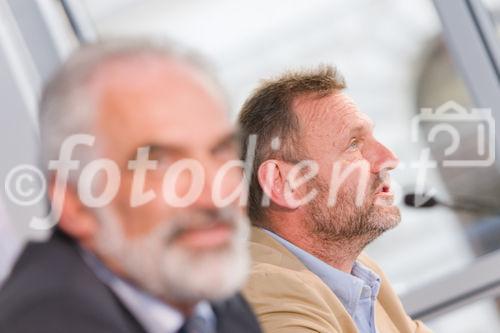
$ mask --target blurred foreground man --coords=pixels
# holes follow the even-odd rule
[[[121,332],[173,333],[178,332],[260,332],[256,318],[238,291],[247,274],[249,259],[245,243],[249,228],[240,208],[234,202],[220,208],[211,199],[215,173],[226,162],[238,158],[235,136],[227,114],[227,106],[215,80],[193,59],[177,49],[146,42],[120,41],[94,44],[77,51],[49,83],[42,98],[40,120],[44,165],[70,151],[73,162],[59,162],[59,169],[70,169],[68,184],[60,180],[61,172],[50,171],[51,202],[62,211],[59,226],[49,242],[28,245],[0,295],[0,332],[62,332]],[[231,192],[241,183],[241,171],[227,172],[218,190],[222,196]],[[71,146],[66,139],[79,133],[91,134],[96,140]],[[59,190],[65,195],[62,202],[57,194]],[[191,196],[194,187],[198,195]]]
[[[245,289],[246,296],[253,306],[264,330],[273,333],[315,332],[330,333],[391,333],[430,332],[422,323],[413,321],[409,318],[380,268],[362,253],[365,246],[386,231],[396,226],[400,220],[399,209],[394,206],[388,174],[398,163],[396,156],[373,137],[373,124],[342,91],[345,86],[343,78],[332,67],[322,67],[311,72],[293,72],[263,83],[244,104],[239,120],[243,133],[243,157],[251,150],[252,134],[256,135],[255,157],[249,195],[249,214],[253,224],[251,243],[253,265],[250,280]]]

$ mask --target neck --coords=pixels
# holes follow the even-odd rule
[[[354,263],[364,248],[370,241],[361,237],[353,239],[333,239],[330,237],[318,235],[311,235],[308,231],[293,232],[292,230],[285,228],[276,228],[270,230],[300,248],[311,254],[335,268],[350,274]],[[304,237],[307,233],[309,237]]]
[[[333,267],[349,274],[351,273],[354,264],[364,247],[365,243],[360,240],[337,240],[321,239],[321,237],[314,237],[308,242],[304,242],[304,244],[297,244],[297,245]]]
[[[164,302],[167,304],[175,308],[182,313],[185,317],[189,317],[193,314],[196,304],[179,303],[173,302]]]

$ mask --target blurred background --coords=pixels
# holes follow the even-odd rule
[[[477,119],[456,125],[461,141],[451,157],[444,152],[453,139],[445,133],[438,134],[432,143],[425,139],[437,122],[420,121],[421,108],[456,113],[475,107],[492,109],[492,122],[486,123],[487,134],[493,135],[486,148],[488,158],[498,151],[494,129],[495,118],[500,117],[500,11],[500,0],[287,0],[260,0],[246,1],[222,0],[0,0],[0,98],[3,102],[0,118],[0,176],[4,179],[15,166],[24,163],[36,164],[37,138],[36,103],[43,83],[71,51],[80,44],[107,37],[132,36],[168,37],[195,49],[210,59],[226,87],[232,102],[232,114],[234,118],[246,97],[260,80],[292,68],[313,66],[323,63],[334,64],[346,77],[349,93],[361,109],[376,122],[375,135],[398,154],[402,166],[393,175],[403,217],[401,225],[383,236],[368,247],[367,252],[379,262],[391,279],[407,310],[412,316],[422,319],[437,332],[472,333],[499,333],[500,327],[500,162],[454,167],[442,167],[443,160],[477,160]],[[9,197],[5,188],[0,204],[0,281],[7,273],[11,262],[26,239],[43,239],[47,232],[34,230],[27,225],[32,215],[44,215],[44,202],[21,207]],[[415,199],[420,171],[416,166],[425,151],[438,163],[426,173],[425,195],[421,201]],[[411,140],[417,130],[417,140]]]

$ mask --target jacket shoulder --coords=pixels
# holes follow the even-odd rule
[[[116,331],[118,327],[112,322],[108,320],[106,314],[99,311],[99,306],[91,307],[87,305],[84,299],[76,297],[71,292],[63,291],[56,293],[38,293],[30,297],[23,297],[22,301],[17,302],[10,299],[2,299],[0,306],[2,310],[0,314],[0,332],[7,332],[32,333],[39,332],[52,332],[56,333],[73,332],[82,333],[91,331],[96,332],[105,332]]]
[[[45,243],[32,243],[28,245],[18,260],[11,275],[0,292],[0,332],[81,332],[107,332],[112,331],[135,332],[143,332],[143,330],[130,330],[131,326],[139,328],[134,319],[113,294],[93,273],[83,261],[74,245],[69,240],[56,237]]]
[[[337,298],[319,278],[307,270],[299,271],[266,263],[254,263],[249,279],[243,291],[256,313],[265,332],[340,332],[341,328],[338,314],[333,313],[332,308],[338,309],[340,316],[348,316]]]

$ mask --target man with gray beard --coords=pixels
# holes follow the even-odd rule
[[[256,137],[255,156],[250,184],[248,213],[252,221],[251,249],[253,264],[249,281],[244,290],[259,319],[264,331],[272,333],[316,332],[329,333],[396,333],[429,332],[423,324],[409,318],[380,268],[362,252],[366,245],[400,222],[400,211],[394,206],[388,172],[398,165],[397,157],[386,147],[374,138],[372,123],[343,91],[345,84],[340,74],[332,67],[324,66],[311,71],[290,72],[261,84],[244,103],[239,118],[243,143],[242,156],[249,154],[250,142]]]
[[[72,162],[57,161],[58,168],[48,170],[52,213],[60,218],[55,233],[48,242],[28,245],[0,293],[0,332],[94,333],[123,332],[173,333],[260,332],[256,318],[238,290],[245,281],[249,264],[246,242],[249,227],[244,214],[236,201],[220,205],[212,198],[227,196],[240,186],[243,174],[236,167],[223,174],[220,182],[214,181],[222,166],[238,158],[238,145],[234,129],[229,120],[227,103],[216,81],[196,59],[174,46],[139,40],[104,41],[85,46],[72,55],[46,87],[40,105],[40,127],[44,168],[70,150]],[[63,179],[61,168],[70,170],[69,179]]]

